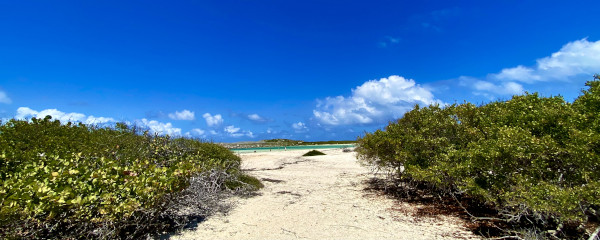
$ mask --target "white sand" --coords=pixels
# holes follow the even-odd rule
[[[243,168],[256,177],[264,179],[265,188],[260,191],[261,195],[245,199],[235,199],[238,203],[227,216],[220,215],[214,216],[201,223],[193,230],[187,230],[178,235],[173,236],[172,239],[412,239],[479,239],[463,226],[462,220],[451,216],[414,217],[412,213],[420,206],[401,202],[364,190],[366,186],[363,182],[373,175],[368,170],[357,163],[354,152],[345,153],[340,149],[326,149],[321,151],[327,154],[323,156],[301,157],[307,150],[253,153],[241,154]],[[272,182],[278,180],[283,182]]]

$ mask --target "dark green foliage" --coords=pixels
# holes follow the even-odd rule
[[[252,190],[258,190],[264,187],[263,183],[258,179],[255,177],[251,176],[247,174],[241,174],[237,179],[233,179],[225,182],[225,186],[230,189],[235,190],[242,188],[249,188]]]
[[[588,81],[586,84],[589,88],[583,91],[580,97],[574,101],[573,106],[582,116],[578,123],[580,128],[588,128],[592,129],[596,132],[600,132],[600,75],[594,75],[595,81]]]
[[[62,124],[47,117],[30,121],[12,120],[0,125],[0,237],[33,238],[80,238],[84,236],[99,238],[114,238],[126,234],[127,226],[119,223],[125,220],[156,218],[165,206],[165,200],[190,186],[189,178],[207,171],[220,171],[229,176],[245,178],[240,171],[240,158],[227,149],[215,144],[181,138],[173,139],[169,137],[142,135],[135,129],[119,123],[115,128],[98,128],[72,123]],[[87,232],[110,225],[110,231],[97,235]],[[68,226],[63,229],[53,228],[58,226]]]
[[[598,212],[600,203],[600,80],[596,75],[595,80],[585,83],[589,88],[572,104],[564,101],[562,97],[540,97],[537,93],[515,96],[510,100],[490,103],[479,107],[469,103],[456,104],[442,108],[436,105],[423,108],[417,106],[395,122],[390,123],[384,130],[368,133],[358,140],[357,153],[363,163],[390,171],[400,178],[407,178],[428,182],[445,192],[465,193],[499,209],[514,214],[524,208],[532,211],[557,217],[567,221],[587,221],[591,213]]]
[[[303,155],[304,156],[311,156],[326,155],[326,154],[317,150],[312,150],[308,152]]]

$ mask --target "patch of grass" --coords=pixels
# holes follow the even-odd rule
[[[303,155],[304,156],[311,156],[326,155],[326,154],[317,150],[312,150],[308,152]]]

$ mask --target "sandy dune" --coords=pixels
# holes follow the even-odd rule
[[[354,152],[344,152],[340,149],[322,150],[327,156],[301,157],[308,150],[242,154],[243,168],[255,176],[262,179],[265,185],[258,196],[246,199],[231,199],[238,202],[233,210],[226,216],[220,215],[214,216],[199,224],[196,229],[184,231],[170,239],[412,239],[474,239],[478,238],[463,227],[460,219],[447,216],[437,216],[433,218],[415,217],[410,213],[420,206],[395,201],[374,193],[363,190],[366,186],[363,182],[373,175],[368,170],[357,163]]]

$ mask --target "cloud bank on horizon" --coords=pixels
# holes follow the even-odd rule
[[[374,125],[381,125],[401,116],[416,105],[445,104],[435,95],[436,89],[428,85],[418,84],[416,80],[395,75],[376,80],[369,80],[351,90],[351,95],[330,97],[317,100],[308,123],[301,121],[290,124],[290,133],[304,133],[327,130],[331,127]],[[574,78],[589,78],[600,69],[600,41],[591,41],[581,39],[566,44],[556,52],[537,60],[534,66],[517,65],[516,67],[506,68],[481,78],[466,76],[460,76],[454,80],[459,83],[451,86],[465,88],[474,94],[491,98],[521,94],[536,83],[570,84]],[[242,137],[251,139],[280,132],[275,131],[270,127],[257,135],[253,131],[241,129],[232,124],[220,128],[226,122],[221,114],[212,114],[208,112],[202,115],[207,128],[193,128],[188,131],[184,131],[172,123],[143,118],[131,121],[137,125],[146,128],[152,133],[201,138],[216,137],[237,139]],[[17,119],[43,118],[48,115],[62,122],[79,122],[96,125],[113,124],[117,122],[114,117],[97,117],[75,112],[68,113],[55,109],[34,110],[28,107],[19,107],[13,117]],[[192,121],[196,120],[194,111],[185,109],[167,114],[169,119],[179,121]],[[240,116],[256,124],[263,124],[268,122],[267,118],[254,113]],[[13,103],[5,91],[0,91],[0,103],[7,104]]]
[[[169,113],[168,116],[170,119],[175,120],[193,120],[195,119],[195,115],[194,112],[185,109],[181,111],[182,112],[177,111],[173,113]]]
[[[111,123],[117,122],[113,118],[107,117],[101,117],[87,116],[81,113],[67,113],[60,111],[56,109],[46,109],[41,111],[37,111],[27,107],[19,107],[14,118],[17,119],[45,118],[47,116],[51,116],[53,119],[58,120],[62,123],[73,122],[80,122],[86,124],[93,125]]]

